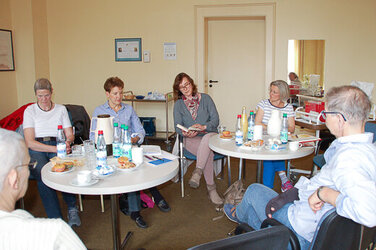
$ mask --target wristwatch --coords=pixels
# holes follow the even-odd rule
[[[320,192],[324,187],[325,186],[320,186],[317,190],[317,196],[321,201],[325,203],[325,202],[320,196]]]

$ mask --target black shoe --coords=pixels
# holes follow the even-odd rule
[[[119,196],[119,207],[121,211],[122,212],[126,215],[129,215],[130,214],[128,204],[127,196],[124,194],[123,194]]]
[[[145,221],[144,221],[142,216],[138,216],[135,220],[137,226],[141,228],[147,228],[148,226]]]
[[[157,204],[157,205],[159,209],[163,212],[169,212],[171,209],[167,202],[163,199]]]

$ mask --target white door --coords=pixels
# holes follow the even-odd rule
[[[213,98],[219,113],[221,124],[226,126],[228,130],[235,131],[236,115],[241,113],[243,105],[246,107],[247,115],[249,115],[250,110],[255,110],[257,104],[261,99],[265,98],[265,60],[266,55],[265,48],[265,20],[238,17],[233,19],[229,18],[218,18],[206,19],[207,25],[207,73],[206,78],[208,94]]]

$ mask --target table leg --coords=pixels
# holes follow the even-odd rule
[[[261,183],[261,176],[262,162],[263,161],[259,160],[257,162],[257,176],[256,181],[257,183]]]
[[[241,179],[242,173],[242,166],[243,160],[241,157],[239,160],[239,181]]]
[[[287,160],[287,169],[286,173],[287,171],[286,175],[287,173],[287,178],[290,179],[290,175],[291,161],[289,160]]]
[[[117,250],[120,249],[121,245],[120,244],[120,232],[119,221],[118,212],[119,208],[118,207],[118,201],[117,196],[118,195],[115,194],[111,195],[111,207],[112,225],[113,244],[113,249]]]

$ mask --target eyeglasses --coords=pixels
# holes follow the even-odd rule
[[[31,169],[34,169],[37,165],[38,161],[37,163],[37,160],[33,160],[31,161],[27,164],[24,164],[18,165],[14,168],[17,168],[26,167],[26,166]]]
[[[180,90],[189,88],[191,85],[191,84],[192,83],[188,82],[183,85],[179,85],[179,88]]]
[[[323,115],[321,115],[325,122],[326,120],[326,118],[327,114],[334,114],[341,115],[345,122],[347,121],[346,117],[340,112],[334,111],[322,111],[321,114]]]

